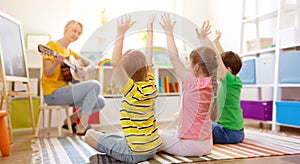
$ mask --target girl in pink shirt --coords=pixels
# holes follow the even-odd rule
[[[173,29],[176,22],[171,22],[170,17],[167,13],[162,16],[162,22],[160,23],[164,30],[167,36],[167,44],[169,51],[169,56],[175,71],[176,76],[183,81],[183,90],[182,107],[179,116],[178,130],[176,134],[165,132],[167,131],[159,132],[163,141],[163,145],[160,150],[171,154],[183,156],[202,156],[210,153],[213,145],[211,123],[216,119],[218,114],[217,109],[217,101],[216,97],[217,89],[217,62],[216,58],[217,56],[214,50],[208,47],[201,47],[192,51],[189,56],[189,68],[186,68],[179,58],[178,51],[174,40]]]

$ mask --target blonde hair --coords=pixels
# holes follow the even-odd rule
[[[83,26],[79,21],[73,20],[69,20],[71,21],[68,21],[64,28],[64,33],[67,33],[65,32],[71,28],[71,27],[75,25],[79,25],[81,28],[81,34],[83,30]]]
[[[219,115],[218,109],[217,96],[218,87],[217,76],[217,69],[218,65],[217,60],[217,56],[216,52],[212,49],[207,47],[201,47],[192,51],[190,55],[191,62],[194,64],[198,64],[204,73],[211,77],[212,81],[213,91],[212,103],[210,104],[209,113],[210,117],[212,121],[216,121]]]
[[[128,76],[136,82],[145,80],[146,77],[148,72],[146,59],[144,55],[141,51],[135,50],[129,50],[125,52],[122,58],[122,65]]]

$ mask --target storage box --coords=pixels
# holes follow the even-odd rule
[[[257,39],[249,40],[247,42],[247,50],[248,52],[252,51],[259,50],[272,47],[273,39],[274,38],[255,38]]]
[[[11,100],[11,112],[12,128],[15,129],[21,129],[32,128],[31,115],[30,107],[29,106],[29,102],[28,98],[16,98]],[[37,123],[39,112],[40,99],[38,98],[32,98],[33,105],[34,111],[35,123]]]
[[[99,111],[92,113],[89,117],[88,124],[100,124],[100,111]],[[73,112],[77,111],[78,109],[79,108],[73,107]],[[80,119],[75,120],[77,121],[78,124],[80,121]]]
[[[300,88],[298,87],[288,87],[286,88],[281,88],[281,100],[288,101],[300,101]]]
[[[256,83],[259,84],[273,84],[274,80],[274,54],[269,55],[271,56],[266,56],[260,57],[256,59]]]
[[[244,60],[242,63],[242,67],[239,73],[238,74],[239,77],[243,83],[244,84],[255,84],[256,82],[256,78],[255,63],[255,59],[251,59],[247,60]]]
[[[274,101],[261,101],[259,100],[257,101],[241,100],[241,107],[243,111],[243,116],[244,118],[248,118],[265,121],[270,120],[272,120],[272,102]]]
[[[289,28],[283,29],[279,31],[280,45],[281,46],[289,45],[297,43],[300,43],[300,28],[294,27]]]
[[[294,101],[276,101],[276,121],[279,123],[294,125],[300,126],[300,102]]]
[[[240,99],[243,100],[261,100],[265,101],[272,100],[273,98],[273,88],[271,87],[243,87],[241,91]]]
[[[280,54],[279,69],[279,83],[300,83],[300,52],[294,51],[296,52],[291,52]]]

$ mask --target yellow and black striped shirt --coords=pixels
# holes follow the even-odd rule
[[[161,139],[158,133],[158,131],[155,114],[155,104],[158,93],[157,87],[154,80],[152,73],[148,73],[147,81],[134,82],[131,78],[127,84],[123,86],[120,90],[123,95],[121,106],[120,115],[120,120],[122,128],[124,134],[130,149],[134,153],[139,154],[143,154],[156,151],[160,147],[162,143]]]

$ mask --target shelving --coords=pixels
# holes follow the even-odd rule
[[[174,73],[174,69],[172,68],[167,68],[155,67],[152,72],[155,78],[157,84],[161,91],[158,95],[180,95],[182,88],[181,82],[177,79]],[[96,79],[100,81],[102,88],[103,86],[102,93],[100,93],[106,97],[112,97],[121,96],[119,95],[118,94],[118,90],[116,84],[116,83],[113,79],[113,71],[112,67],[108,66],[103,66],[105,67],[98,67],[98,69],[96,75]],[[160,84],[159,79],[166,77],[169,85],[172,83],[172,84],[176,83],[177,87],[176,91],[172,91],[175,89],[169,89],[169,91],[165,91],[165,87],[162,83],[161,81],[161,85],[159,85]]]
[[[300,97],[300,93],[294,88],[300,88],[300,83],[296,82],[292,84],[286,83],[280,83],[280,70],[287,65],[280,64],[281,59],[285,52],[298,51],[300,50],[300,44],[292,40],[291,43],[284,44],[283,39],[290,39],[282,34],[283,29],[286,29],[290,27],[300,30],[299,18],[300,12],[299,8],[300,4],[300,0],[289,1],[287,0],[280,0],[276,1],[278,6],[276,8],[262,14],[258,13],[261,1],[257,0],[251,2],[255,4],[255,16],[245,19],[246,0],[243,0],[243,14],[242,16],[244,20],[241,21],[241,32],[240,53],[243,61],[246,61],[250,59],[256,59],[256,76],[255,83],[251,84],[247,84],[243,86],[243,90],[250,90],[253,94],[253,90],[257,90],[259,96],[253,96],[258,98],[257,101],[261,101],[263,95],[266,90],[268,91],[267,95],[272,95],[268,99],[273,101],[272,108],[272,130],[279,130],[279,125],[285,125],[289,126],[300,127],[281,122],[282,120],[282,106],[280,107],[280,111],[275,110],[277,106],[276,102],[285,101],[286,94],[291,94],[294,96]],[[245,50],[245,42],[247,38],[245,36],[245,27],[250,25],[255,33],[255,38],[264,37],[270,37],[274,38],[272,47],[264,49],[247,52]],[[300,104],[300,99],[295,102]],[[262,28],[269,30],[261,31]],[[282,71],[281,75],[285,74]],[[284,116],[290,116],[288,114]],[[276,120],[279,118],[279,122]],[[288,117],[283,119],[289,119]],[[295,119],[291,117],[290,119]],[[274,1],[272,1],[273,5]],[[281,95],[285,94],[285,96]]]

